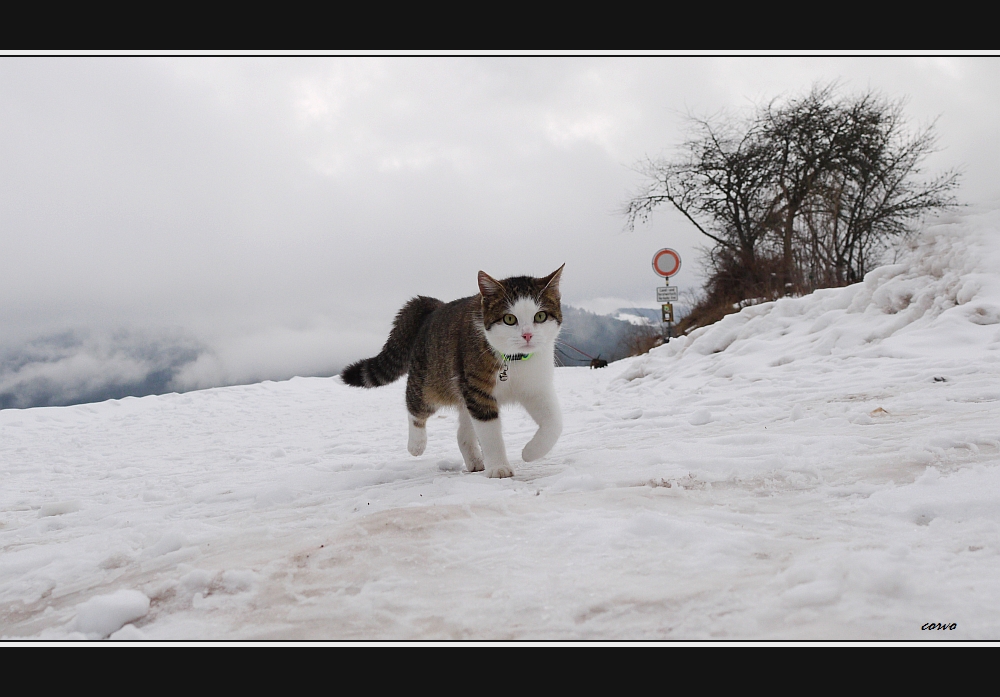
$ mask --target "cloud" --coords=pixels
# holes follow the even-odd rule
[[[36,406],[55,406],[167,392],[176,373],[185,365],[195,361],[204,347],[187,337],[161,335],[156,337],[135,333],[100,334],[86,331],[68,331],[58,334],[38,338],[28,343],[0,350],[0,408],[24,408]]]
[[[248,384],[266,380],[282,380],[297,376],[329,376],[338,374],[350,358],[377,351],[386,336],[374,333],[339,331],[336,327],[319,325],[306,327],[275,327],[243,334],[226,333],[216,337],[211,345],[183,333],[160,330],[138,330],[107,332],[76,330],[41,337],[0,350],[0,409],[65,405],[229,385]]]
[[[344,332],[330,326],[316,326],[307,328],[274,327],[255,333],[221,338],[212,349],[201,352],[196,359],[179,366],[169,384],[173,389],[184,391],[221,385],[248,384],[268,379],[275,380],[287,379],[294,376],[329,376],[338,374],[347,362],[346,357],[378,352],[371,347],[383,343],[386,337],[353,332]]]

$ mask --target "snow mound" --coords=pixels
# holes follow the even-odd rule
[[[677,370],[678,365],[723,353],[730,373],[783,366],[810,357],[911,357],[922,354],[953,355],[992,344],[996,348],[1000,309],[1000,211],[991,211],[954,218],[927,228],[900,257],[899,262],[872,270],[861,283],[842,288],[819,290],[809,295],[754,305],[651,351],[645,359],[634,362],[621,377],[625,383],[648,376],[663,380]]]
[[[120,590],[110,594],[95,596],[78,606],[74,629],[91,638],[105,638],[128,624],[145,616],[149,612],[150,600],[146,595],[136,590]]]

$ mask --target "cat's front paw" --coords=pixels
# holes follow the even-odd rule
[[[487,470],[487,476],[490,478],[506,478],[514,476],[513,468],[508,465],[501,466]]]
[[[531,462],[545,456],[551,449],[554,444],[547,439],[541,439],[537,435],[525,445],[522,451],[522,459],[526,462]]]

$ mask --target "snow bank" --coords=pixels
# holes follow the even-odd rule
[[[778,367],[811,356],[865,357],[870,356],[910,356],[917,349],[941,354],[967,353],[972,347],[996,349],[1000,311],[1000,210],[952,218],[926,229],[903,254],[898,263],[878,268],[867,274],[863,282],[843,288],[819,290],[809,296],[783,299],[749,307],[651,351],[646,359],[636,361],[622,376],[624,383],[648,376],[663,380],[683,362],[722,353],[733,371],[755,368]]]

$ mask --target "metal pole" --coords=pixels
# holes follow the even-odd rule
[[[672,325],[673,309],[671,306],[669,318],[667,322],[667,330],[665,343],[669,344],[669,342],[672,337]],[[669,287],[669,277],[665,277],[665,287]]]

